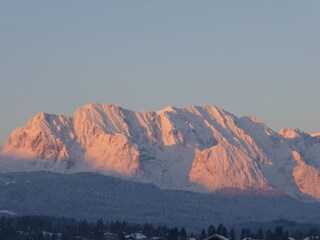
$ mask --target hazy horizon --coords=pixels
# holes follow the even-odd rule
[[[6,141],[10,132],[23,125],[37,113],[44,112],[69,115],[82,105],[92,102],[117,104],[122,107],[137,111],[161,110],[168,105],[183,107],[191,105],[209,104],[220,106],[239,117],[246,115],[254,115],[275,131],[281,128],[298,128],[308,133],[320,132],[320,113],[318,109],[320,82],[320,58],[319,1],[269,1],[265,2],[257,1],[226,2],[222,1],[163,1],[159,2],[139,1],[90,2],[84,1],[56,1],[52,2],[34,1],[1,1],[0,6],[0,28],[1,32],[0,47],[0,130],[0,146]]]

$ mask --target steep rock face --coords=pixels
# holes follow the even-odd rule
[[[78,109],[73,115],[74,128],[80,144],[85,151],[84,157],[92,170],[103,171],[110,174],[119,174],[125,176],[135,175],[139,168],[139,153],[138,148],[134,142],[130,141],[129,136],[130,136],[128,127],[124,120],[124,115],[119,107],[112,105],[107,105],[91,104]]]
[[[300,191],[305,194],[316,198],[320,199],[320,188],[318,184],[320,181],[320,170],[312,166],[306,164],[306,163],[302,156],[297,151],[293,151],[293,155],[295,160],[296,160],[297,164],[293,171],[293,176],[296,184]]]
[[[209,191],[226,188],[255,189],[267,189],[271,188],[264,177],[259,165],[268,161],[265,155],[258,146],[254,143],[253,139],[237,126],[239,119],[220,108],[209,106],[195,107],[205,123],[210,129],[217,142],[215,146],[207,148],[202,151],[197,150],[189,176],[191,181],[200,185]]]
[[[298,166],[294,169],[293,174],[294,178],[299,189],[302,193],[312,196],[316,198],[320,199],[319,180],[320,182],[320,173],[319,169],[314,168],[314,167],[303,164]]]
[[[298,187],[299,191],[307,195],[320,199],[320,162],[320,140],[318,136],[313,136],[296,129],[292,131],[299,133],[291,138],[287,142],[291,149],[295,149],[292,152],[293,158],[296,162],[296,165],[292,172],[293,177],[296,185]]]
[[[98,171],[108,175],[113,175],[144,182],[150,182],[164,188],[211,192],[228,188],[246,190],[277,191],[298,197],[305,195],[320,199],[319,159],[320,153],[320,139],[295,129],[283,129],[277,134],[256,118],[249,116],[238,118],[219,107],[206,105],[189,107],[182,109],[169,106],[159,112],[135,112],[113,105],[93,103],[79,108],[71,117],[41,113],[29,121],[23,128],[19,128],[12,132],[7,143],[0,150],[2,160],[0,171],[45,170],[65,172]],[[17,165],[8,164],[8,157],[18,159],[29,159],[31,163],[21,160],[25,167],[16,168]]]
[[[70,154],[73,143],[75,136],[72,125],[72,121],[69,117],[63,116],[51,115],[44,113],[40,113],[28,122],[23,128],[19,128],[13,131],[10,136],[7,143],[3,149],[2,153],[10,153],[19,155],[23,157],[27,157],[50,160],[66,160],[70,159]]]
[[[238,188],[243,190],[256,189],[254,190],[263,189],[271,189],[263,175],[262,171],[260,170],[259,165],[256,161],[252,161],[245,153],[235,147],[226,148],[221,144],[217,146],[200,152],[197,152],[190,173],[189,172],[190,181],[203,187],[208,191],[213,191],[218,189],[231,188]]]

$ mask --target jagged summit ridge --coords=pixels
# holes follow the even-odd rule
[[[284,129],[276,133],[255,117],[247,116],[239,118],[219,107],[211,105],[191,106],[184,108],[169,106],[159,111],[136,112],[111,104],[90,103],[81,107],[70,116],[39,113],[24,126],[13,131],[8,140],[1,150],[1,171],[20,171],[47,170],[63,172],[97,171],[109,175],[145,182],[150,182],[164,188],[168,188],[210,192],[225,189],[233,189],[267,191],[277,191],[297,197],[307,196],[320,199],[320,177],[319,170],[320,142],[318,138],[296,130]]]

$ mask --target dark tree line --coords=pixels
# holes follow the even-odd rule
[[[188,236],[185,228],[177,229],[179,228],[170,228],[165,226],[155,227],[152,225],[147,223],[143,224],[134,224],[123,221],[105,222],[101,219],[98,219],[96,223],[91,223],[85,220],[78,221],[73,219],[46,217],[33,217],[26,216],[22,217],[2,217],[0,220],[0,240],[70,240],[80,236],[88,239],[97,240],[104,240],[104,234],[108,232],[116,234],[119,240],[125,240],[125,235],[140,232],[149,237],[153,237],[155,236],[163,238],[165,240],[185,240]]]
[[[205,238],[214,234],[217,234],[225,237],[234,240],[236,239],[235,232],[233,228],[232,227],[229,233],[227,229],[223,224],[220,223],[217,228],[213,225],[210,225],[207,229],[207,231],[205,231],[205,229],[202,230],[199,236],[199,238],[200,240],[205,239]]]
[[[311,228],[307,231],[303,232],[304,231],[296,230],[291,234],[290,235],[288,230],[284,230],[282,226],[278,226],[273,231],[269,229],[264,233],[261,228],[256,232],[251,232],[249,228],[243,228],[241,231],[240,236],[240,240],[243,239],[253,239],[274,240],[288,240],[290,236],[291,237],[297,240],[301,240],[307,238],[305,237],[309,237],[310,240],[315,239],[320,239],[320,232],[318,228]]]
[[[232,240],[252,239],[271,240],[288,240],[289,236],[298,240],[303,239],[308,236],[311,239],[315,239],[320,236],[320,232],[318,228],[313,228],[305,232],[298,230],[289,235],[289,232],[281,227],[277,227],[273,230],[268,230],[265,232],[261,229],[255,232],[252,231],[248,228],[243,228],[239,233],[238,238],[234,229],[232,228],[228,230],[226,226],[220,223],[217,227],[210,225],[206,230],[204,229],[198,233],[187,232],[185,228],[178,229],[177,227],[172,228],[164,226],[156,227],[148,223],[142,224],[134,224],[123,221],[104,222],[103,219],[99,219],[94,223],[83,220],[79,220],[63,218],[45,217],[35,217],[25,216],[23,217],[0,217],[0,240],[70,240],[80,236],[88,239],[97,240],[103,240],[105,233],[109,232],[115,234],[119,240],[126,240],[124,235],[140,232],[148,237],[159,237],[165,240],[185,240],[188,238],[195,238],[202,240],[209,236],[216,234],[223,236]]]

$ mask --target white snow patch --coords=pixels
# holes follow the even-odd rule
[[[0,214],[4,214],[12,216],[16,216],[18,214],[14,212],[9,210],[0,210]]]

